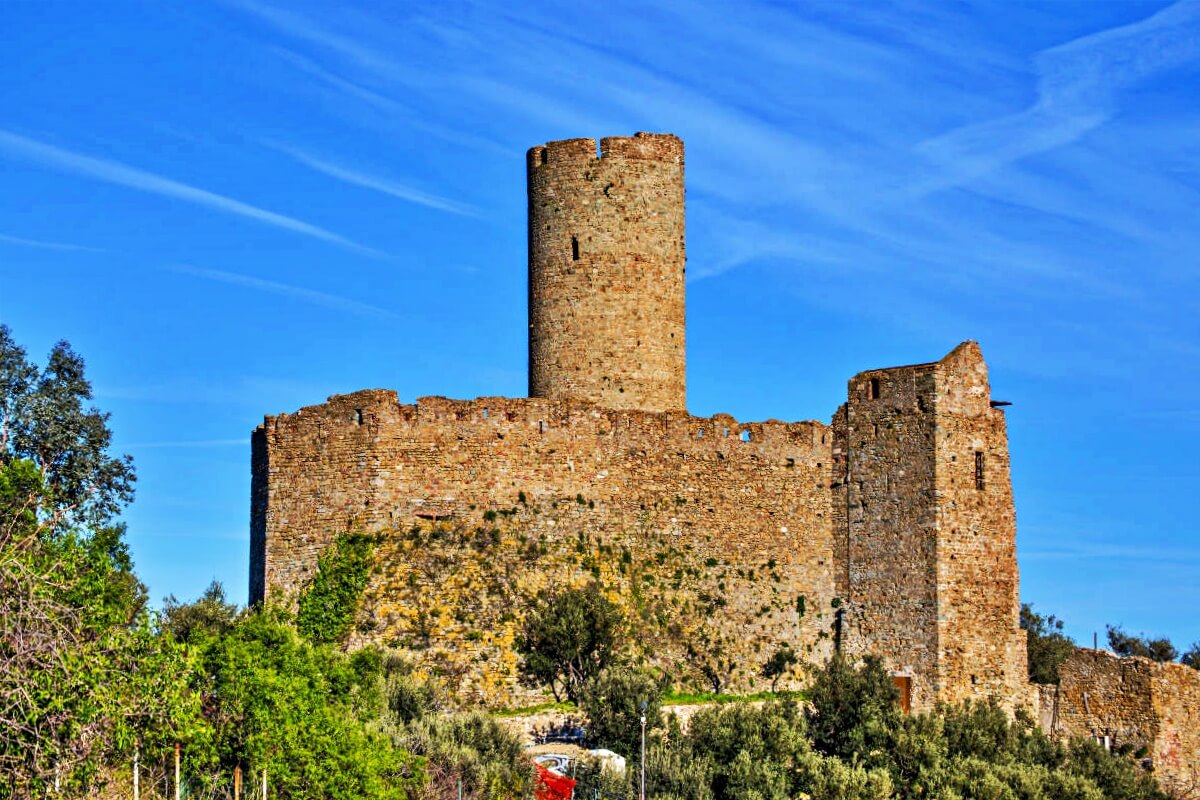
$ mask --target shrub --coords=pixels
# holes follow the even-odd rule
[[[584,688],[580,704],[589,719],[588,737],[593,746],[611,749],[626,757],[632,763],[638,760],[641,740],[640,717],[645,714],[647,721],[647,734],[662,727],[661,709],[663,690],[659,682],[646,672],[628,668],[607,668]]]

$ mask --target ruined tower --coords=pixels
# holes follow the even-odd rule
[[[611,409],[685,410],[685,319],[684,170],[682,141],[674,135],[639,133],[632,137],[602,138],[598,158],[594,139],[563,139],[527,151],[529,248],[529,395],[536,398],[586,400]]]
[[[881,654],[914,708],[990,695],[1011,706],[1024,702],[1026,690],[1025,635],[1020,629],[1014,512],[1004,413],[992,406],[986,365],[976,342],[965,342],[938,362],[862,372],[849,381],[848,401],[835,419],[835,454],[846,477],[834,502],[840,532],[838,589],[849,602],[847,632],[851,652]]]

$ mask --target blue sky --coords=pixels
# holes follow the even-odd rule
[[[979,340],[991,367],[994,397],[1015,403],[1008,411],[1024,600],[1062,617],[1081,642],[1111,622],[1188,645],[1200,638],[1200,540],[1190,499],[1200,495],[1200,3],[835,4],[459,3],[53,2],[9,0],[0,30],[0,317],[38,359],[61,337],[86,356],[100,406],[112,412],[117,444],[139,467],[138,500],[126,514],[135,561],[153,596],[195,597],[214,576],[244,600],[248,557],[249,432],[262,418],[364,387],[395,387],[406,402],[431,393],[457,397],[526,392],[524,149],[551,139],[669,130],[687,144],[689,404],[694,414],[731,413],[742,420],[830,418],[857,370],[936,359],[967,337]]]

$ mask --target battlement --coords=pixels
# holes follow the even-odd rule
[[[529,242],[529,396],[561,400],[587,400],[613,409],[682,410],[686,408],[684,190],[683,143],[674,135],[639,133],[632,137],[603,138],[598,158],[594,139],[562,140],[531,149],[528,154]]]
[[[798,466],[824,468],[831,437],[831,427],[818,421],[739,421],[728,413],[699,418],[683,412],[658,412],[605,408],[583,401],[555,401],[538,398],[483,397],[461,401],[440,396],[419,397],[414,404],[400,404],[397,391],[376,389],[332,396],[323,404],[305,407],[294,413],[266,417],[261,428],[267,435],[293,438],[313,435],[323,438],[354,435],[373,442],[381,435],[411,435],[451,433],[459,440],[525,440],[535,436],[541,441],[572,440],[582,435],[610,437],[632,444],[653,441],[663,457],[745,460],[791,468]]]
[[[577,165],[604,159],[638,160],[657,161],[681,165],[683,161],[683,141],[673,134],[639,132],[631,137],[606,137],[601,139],[598,155],[596,141],[592,138],[579,138],[553,141],[530,148],[527,152],[527,168],[532,171],[543,166]]]

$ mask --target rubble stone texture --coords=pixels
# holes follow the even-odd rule
[[[682,410],[686,407],[684,282],[685,276],[683,143],[673,135],[639,133],[634,137],[603,138],[599,159],[593,139],[560,140],[527,151],[529,218],[529,395],[556,400],[587,400],[612,409]]]
[[[1200,788],[1200,671],[1175,663],[1158,663],[1142,657],[1118,657],[1106,651],[1077,649],[1060,668],[1060,684],[1056,687],[1043,687],[1039,720],[1045,729],[1065,736],[1094,738],[1116,748],[1128,746],[1148,759],[1160,781],[1165,787],[1183,792]]]
[[[741,422],[729,416],[693,417],[685,411],[683,146],[675,136],[641,133],[629,138],[584,139],[554,142],[529,150],[530,398],[485,397],[462,402],[431,396],[403,405],[394,391],[370,390],[332,397],[325,404],[267,418],[252,436],[251,599],[295,596],[312,574],[319,553],[342,532],[367,529],[393,536],[392,559],[411,551],[400,535],[426,520],[456,520],[475,525],[486,511],[540,507],[544,516],[528,523],[547,552],[580,552],[602,541],[649,558],[675,540],[676,575],[691,576],[695,596],[725,593],[698,622],[738,665],[732,688],[748,688],[771,643],[787,642],[812,661],[824,660],[836,645],[850,654],[879,653],[910,693],[912,709],[992,695],[1009,707],[1039,703],[1026,678],[1025,637],[1020,629],[1014,511],[1004,413],[992,405],[986,365],[977,344],[966,341],[938,362],[863,372],[849,380],[847,400],[829,422]],[[507,687],[479,699],[496,704],[519,700],[512,643],[514,595],[500,592],[494,600],[462,605],[450,616],[463,625],[477,617],[505,636],[458,638],[447,625],[443,650],[470,653],[463,686]],[[402,564],[373,577],[363,618],[375,620],[355,641],[389,641],[403,617]],[[1149,681],[1119,683],[1131,708],[1178,701],[1158,719],[1192,719],[1200,699],[1191,689],[1159,690],[1179,677],[1173,672]],[[463,551],[451,572],[493,582],[507,567],[500,549]],[[626,574],[619,564],[554,561],[552,580],[579,582],[593,575]],[[1112,685],[1111,674],[1092,671],[1073,677],[1074,685]],[[1070,730],[1081,730],[1101,719],[1085,709]],[[1171,727],[1142,728],[1156,745]]]

